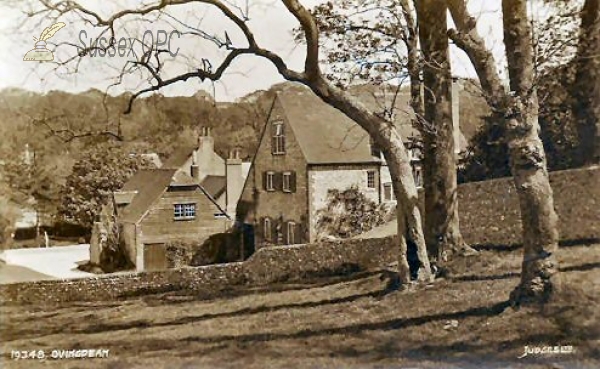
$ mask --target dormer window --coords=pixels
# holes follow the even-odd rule
[[[371,155],[374,157],[381,158],[382,154],[382,152],[380,148],[374,141],[371,137],[370,139],[370,141]]]
[[[276,155],[280,155],[285,154],[285,138],[284,125],[282,121],[276,121],[272,123],[272,154]]]

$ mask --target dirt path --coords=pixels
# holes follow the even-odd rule
[[[479,255],[456,263],[454,274],[419,292],[399,292],[387,290],[387,278],[380,273],[364,274],[341,278],[249,289],[231,290],[214,300],[205,300],[182,292],[148,296],[122,301],[35,306],[1,306],[2,317],[3,368],[262,368],[471,368],[494,367],[553,368],[600,368],[600,357],[597,312],[587,304],[580,311],[577,303],[563,305],[560,315],[541,316],[530,310],[506,309],[506,297],[518,281],[520,252],[508,250],[500,252],[484,251]],[[600,245],[563,247],[559,253],[566,282],[580,284],[586,295],[600,297]],[[47,356],[54,349],[108,349],[110,357],[102,359],[10,360],[11,350],[46,350]],[[520,359],[526,345],[573,345],[576,352],[560,355],[533,355]]]

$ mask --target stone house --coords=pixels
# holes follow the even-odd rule
[[[212,195],[194,180],[191,176],[173,169],[156,169],[137,172],[133,182],[139,184],[137,193],[131,202],[123,208],[117,218],[120,231],[120,238],[128,257],[135,265],[137,270],[146,270],[165,269],[167,265],[166,244],[173,241],[202,242],[212,234],[225,231],[228,227],[227,216],[225,212],[216,202]]]
[[[139,171],[127,181],[121,189],[113,193],[110,205],[104,212],[111,220],[105,223],[116,224],[119,231],[119,237],[126,251],[129,261],[135,265],[137,270],[162,269],[166,268],[167,253],[166,249],[167,243],[175,241],[201,243],[213,234],[223,232],[230,228],[235,217],[235,211],[250,164],[242,162],[237,151],[233,151],[228,159],[221,158],[214,150],[214,142],[209,129],[205,128],[195,144],[178,148],[158,169],[144,170]],[[91,263],[100,265],[101,233],[107,234],[106,225],[103,232],[98,224],[94,229],[91,245]]]
[[[191,176],[195,182],[207,190],[216,201],[219,206],[224,209],[231,219],[235,219],[235,212],[242,189],[250,168],[250,163],[245,163],[240,159],[239,150],[234,149],[229,154],[228,158],[224,159],[214,151],[214,139],[211,135],[211,128],[203,128],[196,144],[179,148],[164,162],[162,168],[171,169],[176,169],[178,173],[185,173]]]
[[[273,102],[248,176],[246,180],[238,210],[238,219],[254,225],[255,242],[257,246],[268,244],[296,244],[316,241],[317,211],[327,206],[329,189],[344,190],[354,185],[370,199],[376,203],[395,202],[389,172],[381,153],[371,142],[366,132],[338,110],[324,103],[308,89],[279,92]],[[420,176],[420,165],[416,146],[409,144],[416,178]],[[404,138],[414,136],[412,126],[399,126]]]

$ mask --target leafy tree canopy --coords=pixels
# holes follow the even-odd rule
[[[59,211],[66,221],[89,227],[91,226],[112,192],[121,188],[128,179],[138,170],[152,168],[153,164],[142,156],[133,154],[129,150],[125,150],[119,146],[112,144],[107,144],[87,150],[74,165],[72,173],[67,178],[66,184],[62,189],[62,200]]]

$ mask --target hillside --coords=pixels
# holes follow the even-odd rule
[[[201,126],[211,126],[216,139],[216,147],[221,155],[225,155],[234,146],[241,146],[244,154],[249,155],[255,148],[258,133],[257,122],[264,121],[265,106],[262,100],[252,103],[217,103],[203,91],[189,97],[167,97],[157,94],[135,100],[132,112],[127,115],[123,115],[130,95],[106,96],[99,90],[91,90],[77,94],[58,91],[51,91],[45,94],[39,94],[13,88],[0,91],[0,132],[6,134],[12,138],[11,142],[4,141],[0,146],[0,152],[22,147],[27,143],[40,150],[49,142],[56,144],[61,148],[73,151],[79,150],[81,144],[95,144],[111,137],[98,135],[65,143],[52,136],[52,131],[67,130],[77,133],[109,131],[121,135],[124,143],[134,143],[147,145],[148,150],[156,151],[164,157],[168,156],[181,140],[192,139]],[[70,138],[64,131],[61,137]]]
[[[243,156],[251,156],[273,97],[278,91],[304,89],[305,87],[290,83],[280,83],[267,90],[258,90],[233,102],[216,102],[208,93],[201,91],[190,97],[169,97],[158,94],[151,95],[137,99],[134,103],[132,112],[128,115],[123,115],[129,99],[130,93],[107,97],[100,90],[91,90],[77,94],[60,91],[51,91],[43,95],[16,88],[0,90],[0,132],[13,138],[0,143],[0,153],[29,143],[41,147],[51,134],[50,127],[56,130],[67,128],[75,132],[98,132],[108,130],[121,134],[124,142],[144,143],[163,156],[168,156],[180,140],[189,138],[190,134],[201,126],[212,127],[218,152],[224,156],[234,146],[242,146]],[[487,113],[485,102],[473,89],[466,88],[461,94],[461,130],[468,140],[481,124],[481,116]],[[382,88],[371,86],[356,86],[349,90],[375,111],[382,110],[387,98],[379,99],[372,96]],[[396,105],[399,115],[407,115],[409,98],[407,91],[402,90],[398,97]],[[77,142],[63,144],[59,146],[77,148]]]

